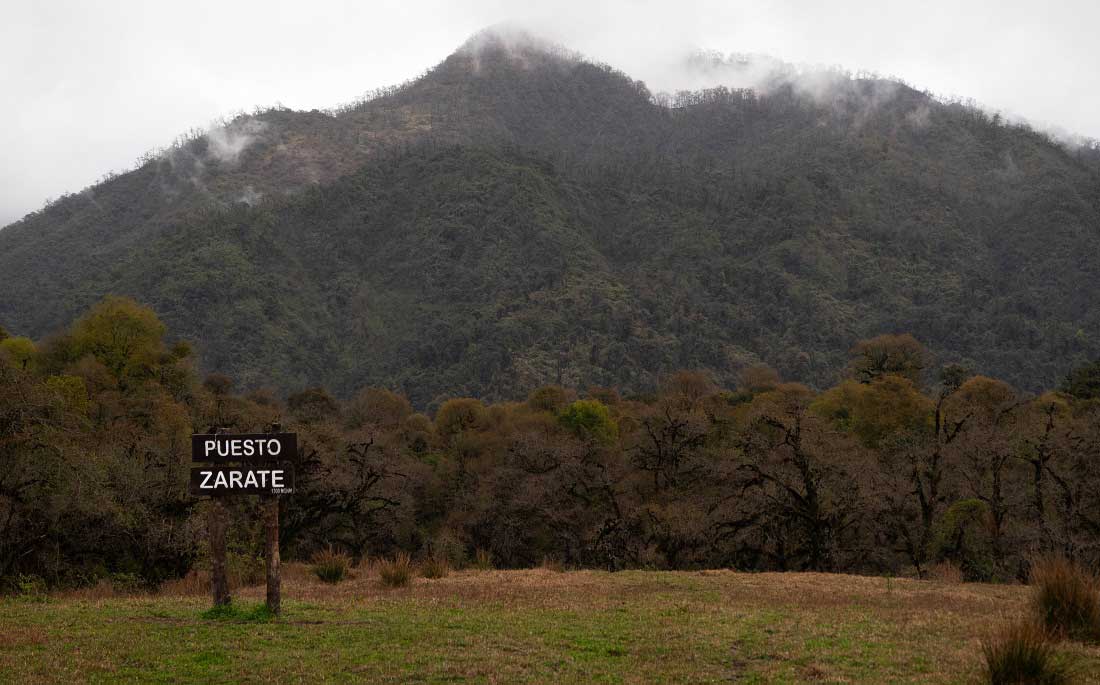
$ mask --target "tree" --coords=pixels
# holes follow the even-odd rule
[[[345,412],[345,422],[348,428],[355,429],[370,427],[389,430],[399,426],[405,419],[413,414],[412,406],[406,398],[391,391],[380,388],[363,388],[348,405]]]
[[[435,422],[436,430],[440,435],[454,437],[481,424],[485,418],[485,407],[479,400],[471,398],[458,398],[445,401],[436,413]]]
[[[895,375],[886,375],[866,384],[847,381],[824,393],[813,402],[811,409],[819,415],[829,418],[837,429],[853,432],[868,447],[877,447],[887,441],[896,440],[905,435],[921,432],[927,429],[932,417],[932,403],[914,387],[910,379]]]
[[[594,440],[601,443],[610,443],[617,437],[618,431],[616,425],[610,416],[609,409],[597,400],[576,400],[565,409],[559,417],[559,422],[577,437],[583,440]]]
[[[761,497],[755,520],[787,533],[771,552],[780,568],[800,567],[819,571],[832,570],[838,566],[841,536],[855,524],[858,511],[857,479],[843,467],[843,460],[826,457],[828,443],[820,421],[808,410],[814,395],[807,387],[796,384],[782,384],[772,391],[758,395],[746,409],[748,424],[740,439],[744,459],[737,465],[741,475],[739,486],[742,491],[755,491]]]
[[[1062,384],[1061,390],[1067,394],[1082,400],[1096,399],[1100,398],[1100,359],[1091,363],[1083,365],[1074,369],[1067,375]]]
[[[219,397],[224,396],[229,394],[233,385],[233,379],[224,374],[218,373],[212,373],[207,376],[203,383],[203,387],[214,396]]]
[[[531,392],[527,401],[528,405],[534,409],[541,411],[545,411],[556,414],[564,409],[569,403],[569,394],[564,388],[554,385],[541,387]]]
[[[287,400],[287,407],[295,418],[305,424],[309,424],[340,419],[340,408],[338,402],[322,387],[312,387],[291,395]]]
[[[162,351],[165,327],[153,311],[128,298],[109,296],[98,304],[86,315],[76,322],[71,333],[71,354],[77,359],[85,354],[90,354],[102,362],[117,379],[125,379],[155,365]]]
[[[4,353],[13,365],[23,370],[27,370],[32,364],[38,356],[38,351],[36,346],[33,341],[28,338],[22,337],[8,337],[0,340],[0,352]]]
[[[975,376],[963,383],[944,405],[956,413],[965,413],[971,417],[969,429],[953,446],[959,473],[971,498],[983,503],[987,510],[989,526],[988,537],[990,541],[993,566],[984,571],[986,581],[995,573],[1008,577],[1012,572],[1004,567],[1006,530],[1010,509],[1017,509],[1016,501],[1025,489],[1017,482],[1017,430],[1019,404],[1012,388],[1003,382],[981,376]]]
[[[781,381],[778,373],[771,367],[765,364],[758,364],[742,369],[738,375],[738,383],[739,387],[752,393],[764,392],[772,389],[779,385]]]
[[[869,383],[885,375],[897,375],[908,379],[915,385],[920,385],[922,373],[928,362],[928,355],[925,347],[911,335],[907,334],[894,335],[884,334],[871,339],[859,341],[851,350],[852,358],[849,367],[852,377],[862,383]]]

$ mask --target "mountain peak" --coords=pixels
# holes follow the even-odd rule
[[[475,33],[456,50],[453,56],[469,60],[476,70],[488,61],[503,61],[527,67],[551,62],[556,63],[574,63],[583,61],[583,55],[535,34],[517,25],[505,23],[491,26]]]

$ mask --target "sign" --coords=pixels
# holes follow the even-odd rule
[[[294,487],[294,472],[292,466],[285,464],[278,464],[269,466],[252,466],[230,467],[221,466],[203,467],[192,467],[190,477],[190,495],[197,496],[256,495],[271,495],[292,494]]]
[[[210,434],[192,434],[192,462],[237,465],[191,467],[189,489],[192,496],[217,498],[230,495],[270,495],[265,505],[265,552],[267,572],[267,607],[275,616],[281,612],[281,584],[279,542],[279,495],[294,493],[294,472],[291,463],[297,461],[297,435],[293,433],[279,433],[279,423],[272,423],[267,434],[227,434],[212,426]],[[227,569],[225,534],[227,514],[224,503],[216,499],[209,508],[212,590],[215,607],[230,603]]]
[[[297,455],[297,433],[238,434],[192,434],[192,461],[206,463],[265,463],[295,461]]]

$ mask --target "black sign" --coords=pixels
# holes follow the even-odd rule
[[[294,461],[297,456],[297,435],[292,433],[249,434],[221,434],[192,434],[192,461],[212,463],[265,463]]]
[[[275,464],[268,466],[216,467],[192,467],[190,477],[190,493],[194,496],[257,495],[271,495],[292,494],[294,486],[294,470],[289,464]]]

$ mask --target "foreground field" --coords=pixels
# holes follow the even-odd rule
[[[209,600],[203,596],[59,597],[41,601],[0,599],[0,680],[7,682],[293,682],[308,681],[433,682],[667,682],[799,683],[804,682],[925,683],[973,681],[980,663],[979,637],[1026,605],[1026,587],[965,585],[821,574],[745,574],[730,572],[644,572],[464,571],[436,580],[417,579],[407,588],[388,589],[369,572],[336,586],[321,585],[302,568],[291,566],[284,584],[284,616],[276,621],[203,618]],[[1100,682],[1100,649],[1069,645],[1085,682]],[[262,601],[262,587],[239,591],[237,604],[251,607]]]

